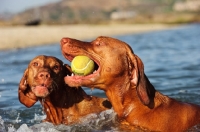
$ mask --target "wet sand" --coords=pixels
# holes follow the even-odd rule
[[[90,39],[94,39],[99,36],[111,36],[128,34],[135,33],[140,33],[152,31],[168,29],[173,27],[175,27],[171,25],[155,24],[129,24],[125,25],[119,24],[113,24],[109,25],[76,25],[54,26],[47,26],[43,25],[35,27],[18,26],[12,27],[0,27],[0,50],[6,50],[10,49],[23,48],[48,44],[59,43],[62,37],[69,37],[82,40]]]

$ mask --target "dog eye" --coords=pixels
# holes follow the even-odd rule
[[[56,64],[53,68],[54,70],[58,70],[59,68],[58,64],[57,66]]]
[[[39,65],[38,62],[34,62],[33,65],[34,66],[38,66]]]
[[[95,43],[96,46],[100,46],[102,44],[98,41],[96,42]]]
[[[105,43],[100,41],[98,41],[96,42],[95,43],[96,46],[101,46],[105,45]]]

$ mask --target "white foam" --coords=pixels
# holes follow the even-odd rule
[[[1,116],[0,117],[0,132],[4,132],[5,130],[4,120],[3,120]]]
[[[17,132],[53,132],[74,131],[79,131],[77,130],[86,131],[90,131],[103,130],[110,131],[114,130],[116,122],[116,113],[115,113],[112,108],[111,110],[107,110],[102,112],[98,114],[93,113],[81,118],[79,123],[71,125],[62,125],[64,124],[58,125],[56,126],[51,123],[47,122],[40,123],[29,127],[25,124],[23,124],[18,128]],[[35,115],[35,116],[37,119],[36,120],[44,118],[41,116]]]

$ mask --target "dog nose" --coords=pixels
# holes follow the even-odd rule
[[[69,43],[70,39],[68,38],[62,38],[61,41],[61,45],[63,45],[67,43]]]
[[[50,78],[50,73],[45,71],[46,72],[41,72],[38,74],[38,78],[41,79],[46,79]]]

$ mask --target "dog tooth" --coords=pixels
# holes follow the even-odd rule
[[[72,76],[74,76],[73,72],[71,75]]]
[[[97,71],[95,70],[93,73],[95,73]]]

